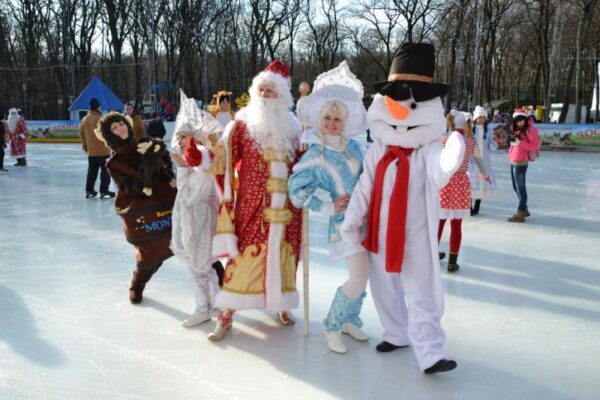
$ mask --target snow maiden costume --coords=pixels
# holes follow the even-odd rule
[[[169,179],[164,175],[157,176],[149,193],[144,187],[144,175],[140,174],[145,158],[153,155],[147,150],[142,155],[140,149],[151,149],[164,144],[160,139],[143,139],[139,142],[134,136],[132,127],[126,117],[115,111],[102,116],[95,133],[113,152],[107,163],[107,169],[117,188],[115,207],[117,213],[123,220],[123,226],[126,240],[134,246],[136,251],[136,264],[129,290],[129,302],[136,304],[141,302],[145,285],[166,259],[173,255],[169,247],[171,239],[171,216],[176,194],[176,185],[170,156],[166,150],[162,156],[154,161],[169,173]],[[112,124],[125,124],[128,134],[124,140],[112,132]]]
[[[448,272],[456,272],[459,268],[457,262],[462,236],[462,220],[470,215],[471,184],[467,172],[471,157],[475,161],[480,174],[486,182],[490,181],[472,135],[472,115],[468,113],[452,110],[447,118],[450,132],[462,135],[465,143],[465,153],[460,167],[445,186],[440,191],[440,217],[438,233],[438,244],[441,238],[446,221],[450,218],[451,228],[449,250],[449,259],[447,267]],[[441,140],[442,145],[446,144],[449,136],[443,136]],[[445,253],[440,252],[440,259],[444,259]]]
[[[314,91],[308,96],[301,99],[298,103],[298,114],[301,124],[312,128],[304,132],[303,142],[310,146],[299,162],[294,166],[293,173],[288,182],[288,189],[291,202],[297,207],[306,207],[314,211],[321,211],[330,216],[328,237],[330,256],[335,260],[346,258],[349,270],[349,279],[344,285],[338,288],[327,317],[323,322],[323,330],[331,351],[345,353],[347,349],[341,339],[341,332],[348,333],[358,340],[367,340],[368,336],[360,330],[362,322],[359,316],[363,301],[368,277],[368,256],[366,250],[358,244],[349,244],[343,241],[340,234],[340,228],[344,218],[344,211],[335,211],[333,200],[324,201],[316,195],[317,190],[328,194],[332,200],[347,198],[352,193],[361,173],[364,150],[358,142],[349,138],[366,131],[366,111],[362,103],[363,91],[362,83],[353,75],[344,60],[338,67],[318,76],[314,84]],[[342,130],[335,135],[325,131],[323,127],[323,118],[339,117],[343,121]]]
[[[449,86],[431,83],[435,67],[434,46],[423,43],[405,43],[395,52],[388,81],[374,85],[378,92],[368,112],[368,122],[371,134],[375,140],[367,152],[363,165],[364,170],[352,195],[341,230],[344,240],[354,244],[362,243],[370,255],[369,278],[374,301],[384,329],[383,341],[376,347],[379,352],[386,352],[412,345],[421,370],[428,374],[455,369],[456,362],[448,359],[444,351],[445,334],[440,323],[444,310],[444,295],[441,281],[437,239],[439,200],[438,192],[460,166],[464,153],[464,142],[460,134],[451,134],[444,149],[438,141],[445,131],[444,113],[441,97],[447,93]]]
[[[221,309],[216,329],[208,335],[209,340],[220,341],[231,328],[233,312],[237,309],[269,309],[278,311],[278,319],[284,326],[295,323],[288,310],[298,307],[299,296],[296,287],[296,272],[301,243],[302,212],[289,203],[287,188],[288,178],[298,157],[300,127],[296,118],[289,110],[293,103],[290,88],[288,67],[275,60],[266,69],[255,77],[250,88],[250,102],[225,129],[223,136],[215,152],[216,172],[223,179],[216,235],[213,240],[213,256],[228,258],[222,290],[218,293],[214,305]]]
[[[195,289],[196,307],[194,313],[181,324],[185,327],[191,327],[210,320],[216,294],[219,289],[219,280],[217,271],[223,268],[218,260],[212,256],[212,239],[215,234],[218,205],[218,199],[215,188],[214,176],[206,167],[196,166],[196,154],[204,152],[205,157],[209,157],[208,149],[204,146],[197,146],[197,142],[208,144],[208,135],[221,133],[223,128],[210,114],[197,109],[193,98],[188,99],[181,91],[181,107],[177,117],[172,140],[173,157],[177,164],[177,194],[173,211],[171,248],[173,252],[189,269]]]
[[[478,215],[482,199],[492,197],[497,188],[496,181],[492,166],[491,153],[497,150],[498,146],[497,142],[493,140],[493,134],[487,132],[488,124],[488,114],[486,108],[477,105],[473,113],[474,127],[473,137],[476,142],[476,147],[483,161],[483,165],[489,177],[488,182],[482,174],[473,159],[469,165],[469,172],[471,184],[471,197],[474,201],[471,210],[471,216]],[[483,116],[486,120],[483,125],[476,121]]]

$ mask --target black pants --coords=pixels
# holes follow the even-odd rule
[[[106,162],[109,156],[96,156],[92,157],[88,157],[88,168],[86,184],[86,192],[94,192],[95,183],[98,175],[98,171],[100,168],[100,193],[104,193],[108,192],[110,181],[110,176],[106,168]]]
[[[4,167],[4,159],[5,155],[4,144],[2,143],[0,143],[0,169],[3,169]]]

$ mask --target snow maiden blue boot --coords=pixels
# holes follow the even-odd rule
[[[338,353],[346,353],[347,349],[341,338],[341,333],[347,333],[357,340],[367,340],[369,337],[360,330],[363,323],[359,316],[366,293],[364,291],[357,299],[349,299],[343,292],[341,286],[337,290],[328,314],[326,318],[323,322],[323,333],[331,350]]]

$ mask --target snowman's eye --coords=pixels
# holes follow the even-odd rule
[[[415,109],[417,108],[417,104],[415,102],[411,102],[410,107],[413,111]]]

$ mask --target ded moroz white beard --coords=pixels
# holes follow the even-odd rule
[[[271,147],[277,150],[283,151],[287,151],[293,159],[296,148],[296,133],[292,121],[292,117],[285,102],[278,98],[268,99],[260,97],[251,98],[247,106],[238,113],[237,118],[245,122],[247,126],[249,136],[255,140],[262,152]]]
[[[20,118],[18,114],[16,114],[10,113],[7,119],[7,122],[9,130],[12,133],[14,133]]]

